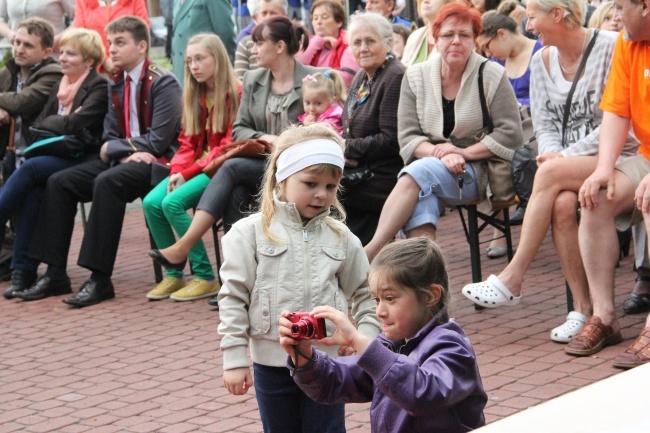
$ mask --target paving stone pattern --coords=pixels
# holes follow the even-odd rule
[[[183,303],[169,301],[149,302],[144,295],[154,284],[151,262],[146,255],[149,245],[142,212],[137,210],[127,213],[113,280],[117,299],[84,309],[71,309],[56,298],[33,302],[0,299],[0,325],[3,331],[0,346],[0,432],[97,432],[175,433],[190,432],[258,432],[262,431],[253,390],[243,397],[230,396],[223,387],[218,333],[219,313],[203,300]],[[485,412],[489,423],[617,373],[609,361],[636,338],[645,315],[622,317],[624,342],[591,357],[577,358],[564,354],[563,346],[549,341],[549,330],[561,323],[566,315],[564,280],[549,235],[528,274],[523,299],[518,307],[477,312],[458,291],[471,280],[468,249],[457,214],[453,212],[440,221],[439,239],[447,258],[452,284],[452,314],[468,333],[476,351],[489,402]],[[347,428],[350,433],[369,433],[369,404],[349,404],[347,408]],[[632,257],[622,260],[617,273],[617,312],[622,315],[622,302],[633,286]],[[77,224],[69,257],[71,277],[75,291],[88,276],[88,272],[75,265],[82,233],[81,225]],[[498,272],[506,263],[505,259],[489,260],[484,256],[483,276]],[[211,234],[204,239],[212,255]],[[3,292],[9,283],[0,283]],[[520,228],[514,228],[517,239]]]

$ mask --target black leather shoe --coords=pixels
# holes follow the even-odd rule
[[[512,215],[509,220],[511,225],[521,225],[523,222],[523,220],[525,212],[525,208],[519,207],[517,207],[515,211]]]
[[[15,297],[20,298],[26,301],[31,301],[43,299],[47,297],[72,293],[70,278],[66,276],[64,279],[54,280],[46,275],[41,278],[31,287],[27,290],[13,294]]]
[[[155,249],[154,250],[150,250],[148,254],[155,262],[168,269],[172,269],[176,270],[183,271],[187,263],[187,259],[180,263],[172,263],[166,259],[162,253],[159,250]]]
[[[82,286],[79,292],[71,298],[63,299],[62,302],[72,306],[80,308],[98,304],[106,300],[112,299],[115,297],[114,288],[110,279],[106,281],[99,281],[89,278]]]
[[[18,293],[28,290],[35,282],[37,278],[37,273],[32,271],[28,271],[14,270],[11,275],[11,283],[8,289],[4,292],[3,296],[7,299],[11,299],[15,297]]]
[[[207,301],[208,305],[209,305],[213,307],[219,308],[218,300],[216,296],[215,296],[213,297],[212,297]]]

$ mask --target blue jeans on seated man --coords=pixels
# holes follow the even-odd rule
[[[264,431],[266,433],[345,433],[345,412],[343,404],[325,405],[316,403],[301,390],[291,377],[289,369],[285,367],[270,367],[254,363],[254,385]]]
[[[0,239],[4,239],[4,233],[6,224],[13,214],[18,211],[12,263],[11,268],[15,270],[36,272],[39,262],[28,256],[29,246],[33,235],[36,222],[38,218],[44,190],[48,179],[52,174],[83,161],[83,159],[66,158],[51,156],[39,156],[27,160],[9,177],[0,191]]]
[[[451,173],[440,159],[433,157],[427,157],[413,162],[401,170],[398,177],[406,174],[410,175],[420,188],[419,198],[413,210],[410,218],[403,229],[405,233],[413,229],[430,223],[437,228],[439,218],[446,205],[460,205],[476,201],[480,199],[476,175],[470,163],[465,166],[467,174],[463,177],[471,176],[471,182],[464,181],[462,188],[459,183],[459,176]]]

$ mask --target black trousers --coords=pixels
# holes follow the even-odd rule
[[[67,260],[78,202],[86,202],[93,201],[77,264],[92,271],[112,274],[120,238],[127,203],[145,196],[151,189],[151,164],[132,162],[111,166],[97,159],[60,171],[49,178],[34,235],[30,248],[30,256],[44,263],[65,269],[67,265]]]

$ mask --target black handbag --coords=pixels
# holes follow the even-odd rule
[[[29,129],[32,140],[32,145],[28,146],[24,151],[24,155],[26,159],[37,156],[52,156],[77,158],[88,152],[89,149],[94,149],[98,151],[101,145],[101,139],[93,135],[85,128],[74,135],[63,135],[57,134],[51,131],[42,129],[32,126]]]
[[[515,191],[519,200],[521,207],[526,207],[532,193],[534,179],[537,167],[536,153],[530,145],[526,144],[515,151],[511,165],[512,171],[512,179]]]
[[[362,167],[345,167],[342,178],[340,182],[340,186],[344,191],[348,192],[352,190],[369,179],[374,175],[367,166]]]

